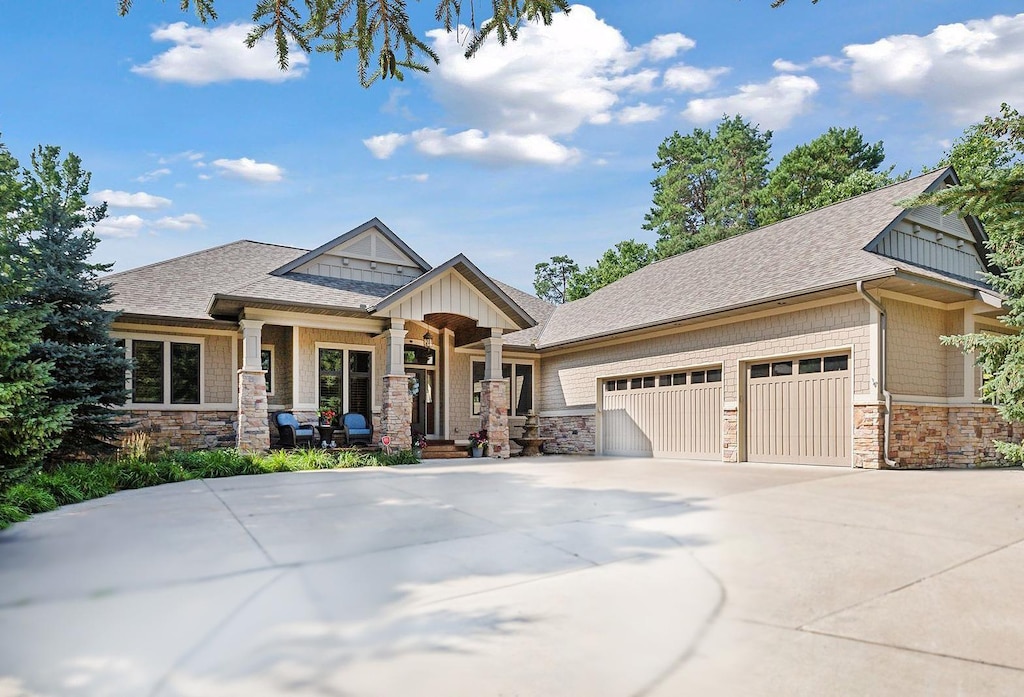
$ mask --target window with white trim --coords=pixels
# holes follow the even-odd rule
[[[337,413],[339,420],[344,413],[360,413],[369,420],[372,416],[371,410],[373,392],[372,385],[372,352],[369,347],[351,348],[338,345],[317,343],[317,363],[318,367],[317,402],[319,409],[331,408]]]
[[[513,416],[525,416],[533,408],[534,392],[534,363],[530,362],[511,361],[502,363],[502,377],[506,382],[508,398],[508,415]],[[485,362],[473,360],[472,365],[472,415],[476,416],[480,414],[480,400],[485,372]]]
[[[168,339],[156,337],[125,337],[118,342],[124,345],[126,355],[132,362],[132,367],[126,377],[132,405],[200,404],[202,400],[202,364],[203,340],[184,337]]]

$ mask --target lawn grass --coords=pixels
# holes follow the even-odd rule
[[[372,452],[344,451],[330,452],[318,449],[277,451],[267,454],[251,454],[232,449],[168,453],[157,457],[142,456],[122,457],[116,460],[69,464],[52,471],[42,471],[34,473],[0,493],[0,530],[27,519],[34,514],[53,510],[58,507],[108,495],[120,490],[135,489],[188,480],[308,470],[415,464],[419,461],[410,450],[389,455]]]

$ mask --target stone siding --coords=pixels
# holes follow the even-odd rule
[[[481,428],[487,432],[489,444],[489,453],[492,457],[503,458],[508,458],[510,454],[510,445],[508,415],[508,396],[507,383],[503,380],[482,380],[481,399]]]
[[[410,449],[412,445],[411,432],[412,397],[409,387],[408,378],[404,375],[385,375],[383,379],[383,401],[381,417],[380,436],[390,436],[392,448],[400,450]]]
[[[722,417],[722,461],[727,462],[734,463],[739,461],[740,446],[739,439],[739,417],[738,408],[724,407]]]
[[[854,393],[870,392],[870,341],[868,304],[860,299],[851,301],[693,330],[652,338],[619,343],[552,356],[544,356],[541,362],[539,389],[539,411],[595,407],[598,377],[647,372],[723,363],[723,401],[738,402],[739,361],[751,357],[781,356],[794,353],[853,346]]]
[[[148,410],[128,410],[119,415],[116,420],[125,426],[125,433],[132,431],[143,431],[150,434],[153,445],[157,448],[165,448],[173,450],[191,450],[235,447],[236,440],[236,426],[237,414],[233,411],[164,411]]]
[[[1000,463],[1000,458],[993,444],[995,440],[1018,441],[1024,433],[1023,425],[1006,423],[995,408],[986,405],[940,406],[897,404],[893,408],[890,442],[890,457],[897,460],[898,467],[904,469],[943,467],[962,468]]]
[[[883,455],[884,447],[884,405],[876,404],[868,405],[855,405],[853,414],[854,418],[853,452],[855,466],[870,469],[880,469],[885,467]]]
[[[270,433],[265,378],[263,370],[255,371],[243,370],[238,373],[239,386],[237,432],[237,446],[240,451],[264,451],[270,449]]]
[[[543,452],[550,454],[574,454],[593,455],[596,451],[596,418],[593,414],[583,416],[540,416],[540,437],[553,439],[544,443]]]

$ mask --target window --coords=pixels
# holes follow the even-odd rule
[[[372,389],[372,353],[369,351],[331,347],[318,347],[318,409],[331,408],[340,416],[347,412],[363,414],[367,419],[371,419]]]
[[[808,374],[821,372],[821,358],[812,358],[810,359],[801,359],[799,362],[799,374]]]
[[[648,376],[643,378],[643,388],[653,388],[655,385],[655,376]]]
[[[197,404],[201,403],[202,383],[202,340],[175,340],[154,338],[118,339],[118,343],[132,359],[132,369],[126,374],[132,404],[151,404],[155,405],[176,404]]]
[[[707,378],[707,382],[722,382],[722,369],[714,369],[712,370],[708,370],[706,374]]]
[[[824,371],[827,372],[844,371],[848,369],[848,356],[844,355],[839,356],[830,356],[824,358]]]
[[[435,357],[436,353],[434,349],[428,349],[422,346],[411,344],[406,344],[404,348],[404,363],[407,365],[435,365]]]
[[[705,382],[706,375],[705,371],[695,371],[691,373],[691,384],[701,384]]]
[[[686,373],[677,373],[672,375],[672,385],[686,385]]]
[[[265,373],[266,390],[268,395],[273,395],[274,391],[274,384],[273,347],[269,345],[264,345],[261,349],[261,365],[262,369]]]
[[[616,390],[621,391],[627,390],[628,386],[628,381],[624,379],[616,380]]]
[[[502,377],[506,382],[506,387],[508,394],[508,412],[510,416],[525,416],[533,407],[533,363],[526,363],[514,362],[502,364]],[[485,372],[485,361],[472,361],[472,415],[480,415],[480,399]],[[625,390],[615,382],[613,387],[606,387],[613,384],[609,381],[605,386],[610,392],[617,387]]]
[[[761,364],[750,365],[750,378],[764,378],[770,376],[770,366],[766,363]]]
[[[630,389],[642,389],[643,385],[643,379],[638,377],[631,379],[630,384]]]
[[[672,385],[672,375],[661,375],[659,378],[659,386],[664,387]]]
[[[611,392],[616,390],[616,382],[614,381],[606,381],[605,384],[605,391]]]
[[[773,363],[771,368],[772,372],[772,376],[788,376],[793,374],[793,367],[792,362],[787,361],[785,362],[779,362]]]

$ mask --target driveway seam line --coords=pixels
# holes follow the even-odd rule
[[[204,485],[217,499],[252,541],[272,566],[278,566],[277,562],[268,552],[238,516],[217,491],[210,487],[206,480],[202,479]]]

